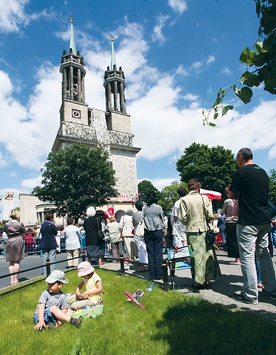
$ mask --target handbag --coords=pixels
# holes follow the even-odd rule
[[[144,237],[145,230],[144,215],[142,210],[142,215],[140,220],[137,226],[136,232],[136,236],[140,237]]]
[[[215,233],[214,232],[210,227],[207,221],[207,217],[204,202],[203,197],[201,196],[203,204],[203,210],[207,227],[206,236],[206,244],[210,246],[211,246],[215,243],[216,239]]]
[[[216,237],[214,231],[210,229],[209,224],[208,226],[209,228],[206,233],[206,243],[212,245],[215,243],[216,239]]]
[[[102,228],[100,220],[97,221],[99,221],[99,225],[98,236],[97,238],[99,243],[100,243],[105,240],[105,234],[102,230],[101,228]]]

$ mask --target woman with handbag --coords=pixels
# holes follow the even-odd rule
[[[162,245],[164,222],[164,214],[161,206],[157,205],[158,197],[153,193],[148,199],[147,203],[143,210],[144,214],[145,233],[144,236],[146,246],[148,255],[149,267],[149,273],[150,279],[154,279],[158,280],[163,278],[162,264],[163,258],[163,249]]]
[[[99,237],[100,233],[102,229],[100,220],[97,218],[95,208],[91,206],[87,209],[86,213],[87,217],[84,221],[84,229],[86,234],[86,238],[87,256],[90,263],[92,262],[92,258],[96,258],[98,261],[99,268],[102,268],[102,258],[104,257],[105,245],[105,241]]]
[[[193,286],[194,290],[207,289],[211,288],[210,280],[213,280],[220,275],[220,271],[213,245],[208,243],[206,240],[207,231],[210,230],[208,224],[213,218],[212,206],[208,198],[205,196],[200,195],[199,191],[201,186],[200,182],[195,179],[191,179],[188,183],[189,194],[183,197],[180,204],[179,217],[181,221],[186,227],[186,231],[188,243],[192,248],[194,257],[193,280]]]

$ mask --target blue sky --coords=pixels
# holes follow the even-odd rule
[[[5,191],[14,191],[18,202],[18,193],[28,193],[40,182],[40,171],[51,148],[59,125],[59,111],[61,103],[61,76],[59,69],[62,52],[69,49],[70,27],[69,18],[73,15],[76,47],[84,58],[86,69],[86,101],[92,108],[105,109],[103,81],[104,72],[110,63],[111,56],[110,35],[115,37],[116,66],[122,66],[125,73],[127,87],[126,91],[127,111],[132,116],[132,130],[135,135],[135,145],[142,148],[137,160],[138,180],[148,179],[159,189],[180,178],[175,164],[185,149],[194,142],[211,146],[222,145],[236,153],[242,146],[248,146],[253,150],[255,162],[268,170],[275,168],[276,150],[274,127],[276,122],[276,98],[257,87],[253,101],[247,106],[230,94],[226,101],[235,105],[235,110],[217,121],[218,129],[203,126],[201,111],[211,108],[219,89],[237,81],[245,67],[239,63],[239,55],[246,46],[252,46],[257,38],[258,21],[253,0],[116,0],[58,0],[37,1],[31,0],[0,0],[0,105],[1,109],[0,128],[0,199]]]

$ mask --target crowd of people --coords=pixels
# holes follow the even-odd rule
[[[225,187],[226,198],[221,209],[217,214],[213,214],[212,201],[206,196],[200,193],[201,182],[194,178],[188,181],[188,192],[182,186],[178,190],[179,198],[172,207],[170,214],[166,217],[155,194],[151,194],[145,202],[137,201],[134,209],[127,209],[124,215],[117,221],[115,216],[110,216],[103,222],[94,207],[88,207],[83,227],[75,226],[73,218],[68,217],[66,227],[58,230],[53,222],[53,215],[49,212],[39,231],[41,253],[45,263],[50,260],[51,272],[55,270],[56,253],[60,251],[62,238],[64,240],[70,269],[77,268],[83,238],[85,238],[85,247],[89,266],[97,259],[99,269],[102,268],[108,243],[112,256],[113,262],[117,263],[122,257],[126,260],[125,269],[129,268],[129,262],[134,261],[138,264],[137,272],[149,272],[150,280],[159,280],[163,278],[162,264],[164,257],[163,253],[164,235],[168,246],[177,249],[189,246],[193,252],[192,288],[197,291],[203,289],[210,289],[215,279],[221,275],[219,264],[216,255],[216,249],[223,249],[232,260],[230,262],[241,267],[244,283],[241,292],[235,293],[234,298],[238,301],[254,304],[258,303],[258,288],[261,288],[263,293],[272,299],[276,299],[276,281],[271,254],[268,247],[270,241],[276,248],[276,218],[271,218],[268,203],[268,188],[269,180],[265,171],[253,162],[253,155],[250,149],[244,148],[237,153],[236,159],[238,167],[231,183]],[[11,285],[17,284],[20,262],[24,256],[24,237],[26,246],[32,243],[38,232],[34,230],[26,230],[23,224],[19,222],[19,211],[13,210],[10,215],[11,219],[5,226],[4,230],[7,235],[6,260],[10,262]],[[216,239],[213,243],[207,242],[206,236],[209,229],[213,229]],[[144,234],[137,234],[138,226],[142,219],[144,223]],[[85,279],[80,285],[76,295],[86,283]],[[86,265],[87,270],[93,270]]]

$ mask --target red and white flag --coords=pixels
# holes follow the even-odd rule
[[[200,194],[203,195],[207,196],[210,200],[221,200],[222,198],[221,193],[220,193],[216,191],[209,190],[203,189],[201,187],[200,192]]]

